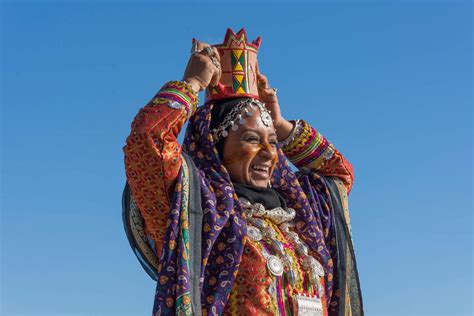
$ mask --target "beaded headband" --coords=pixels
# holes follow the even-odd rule
[[[240,125],[242,125],[246,123],[245,117],[251,117],[255,112],[258,108],[260,111],[260,120],[257,121],[257,124],[262,124],[268,127],[273,125],[273,121],[271,117],[270,112],[266,109],[265,104],[255,99],[246,99],[236,104],[232,109],[229,114],[227,114],[221,123],[217,127],[212,130],[212,135],[214,143],[218,143],[223,136],[224,138],[228,136],[228,128],[230,127],[233,131],[237,131]]]

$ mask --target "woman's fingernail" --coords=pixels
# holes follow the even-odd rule
[[[196,40],[195,38],[192,38],[192,42],[193,44],[197,41]]]

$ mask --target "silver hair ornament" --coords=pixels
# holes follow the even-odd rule
[[[268,127],[273,126],[273,121],[271,117],[270,112],[266,109],[265,104],[255,99],[248,99],[241,101],[234,106],[228,115],[226,115],[222,122],[214,129],[212,131],[213,142],[216,143],[223,137],[227,137],[229,133],[228,130],[230,127],[233,131],[237,131],[240,125],[244,125],[246,122],[246,118],[253,116],[253,115],[257,109],[260,110],[260,120],[256,123],[260,125],[262,124]]]

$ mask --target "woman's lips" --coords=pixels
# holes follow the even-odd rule
[[[261,165],[254,165],[250,167],[252,174],[256,175],[259,178],[263,179],[267,179],[269,176],[269,172],[270,168],[269,166]]]

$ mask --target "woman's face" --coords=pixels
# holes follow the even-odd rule
[[[265,126],[262,122],[260,116],[260,111],[256,110],[252,116],[246,118],[246,123],[240,125],[238,131],[229,130],[229,134],[225,140],[223,148],[223,164],[227,170],[233,182],[260,187],[266,187],[270,179],[275,166],[278,160],[277,149],[277,136],[273,126]]]

